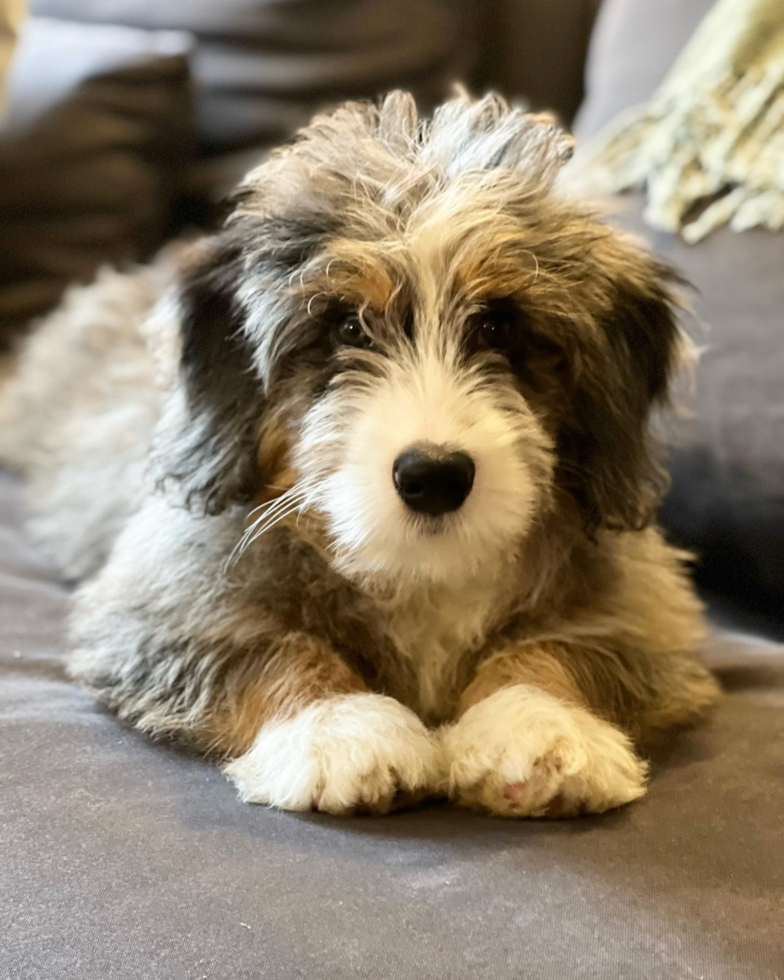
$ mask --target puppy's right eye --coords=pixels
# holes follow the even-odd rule
[[[338,326],[336,332],[336,336],[337,342],[341,345],[362,348],[367,348],[372,346],[372,340],[365,330],[363,325],[359,317],[354,314],[345,318]]]

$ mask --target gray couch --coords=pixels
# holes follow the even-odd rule
[[[659,235],[653,245],[679,262],[701,290],[697,311],[712,324],[712,342],[694,418],[680,437],[673,494],[664,513],[676,537],[704,547],[701,577],[711,590],[715,632],[706,652],[726,692],[710,723],[663,746],[655,758],[649,796],[623,811],[566,822],[510,822],[436,806],[376,819],[291,815],[242,804],[216,769],[126,729],[64,679],[63,638],[69,588],[23,534],[20,488],[11,476],[0,476],[0,979],[5,980],[393,980],[775,980],[784,976],[782,897],[784,886],[784,644],[780,536],[784,471],[774,425],[782,419],[780,313],[784,306],[784,239],[766,233],[721,234],[692,249]],[[575,124],[587,137],[621,105],[648,95],[708,3],[700,0],[607,0],[594,35],[587,73],[587,96]],[[577,57],[567,72],[564,51],[583,51],[588,33],[564,46],[564,17],[588,30],[592,4],[553,3],[557,19],[548,23],[545,4],[532,2],[526,11],[545,33],[520,33],[519,50],[545,64],[541,47],[557,34],[558,98],[566,115],[583,85]],[[639,225],[634,201],[619,220]]]

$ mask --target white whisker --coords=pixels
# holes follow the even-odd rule
[[[294,503],[287,509],[278,513],[256,531],[244,546],[243,551],[276,525],[292,514],[301,509],[303,502],[299,501]]]
[[[247,518],[260,514],[253,522],[247,526],[231,553],[225,565],[226,570],[239,560],[252,543],[278,523],[296,511],[304,508],[312,498],[316,487],[311,484],[295,484],[295,485],[277,497],[260,505],[249,512]]]
[[[245,551],[251,541],[256,537],[258,533],[263,533],[262,529],[268,521],[275,521],[278,515],[286,511],[289,506],[299,506],[302,499],[298,497],[293,500],[289,499],[282,505],[268,511],[248,528],[244,532],[237,547],[240,555]]]
[[[277,496],[265,501],[249,511],[246,516],[246,520],[260,511],[270,507],[281,499],[281,496]],[[297,486],[289,488],[281,487],[274,485],[265,485],[265,489],[279,491],[284,497],[299,488],[295,487]]]
[[[265,520],[273,513],[280,508],[285,506],[293,500],[301,496],[302,490],[296,493],[288,492],[266,503],[262,513],[247,527],[246,533]],[[253,513],[257,513],[260,508],[257,508]]]

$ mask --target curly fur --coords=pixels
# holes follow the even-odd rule
[[[147,269],[104,273],[90,287],[75,289],[29,341],[2,392],[0,454],[28,474],[34,531],[81,584],[72,617],[71,673],[123,718],[155,736],[177,736],[225,759],[244,799],[297,808],[387,810],[397,799],[446,792],[462,804],[520,816],[597,811],[633,800],[644,791],[645,769],[630,741],[696,718],[715,698],[715,683],[697,659],[704,624],[680,554],[667,545],[651,521],[666,480],[648,416],[664,403],[680,346],[672,271],[585,207],[560,197],[556,179],[571,142],[547,120],[511,109],[498,97],[454,99],[423,122],[409,96],[395,92],[378,105],[348,104],[320,117],[245,178],[225,226],[210,239],[172,247]],[[467,452],[477,464],[474,488],[459,511],[434,518],[409,513],[394,490],[391,465],[400,451],[423,442]],[[504,351],[479,345],[477,329],[500,303],[514,327]],[[340,325],[351,315],[367,335],[359,347],[340,343]]]

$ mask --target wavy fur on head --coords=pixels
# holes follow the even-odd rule
[[[350,103],[320,117],[250,174],[235,193],[226,226],[200,243],[174,246],[148,270],[104,274],[89,288],[74,291],[31,340],[2,396],[3,454],[29,473],[35,529],[71,574],[87,577],[75,601],[71,671],[119,715],[155,735],[177,735],[233,761],[227,770],[246,799],[297,808],[385,810],[402,799],[447,792],[458,802],[522,816],[607,809],[641,795],[646,771],[630,740],[693,718],[714,699],[715,684],[695,657],[704,627],[682,561],[651,524],[665,479],[649,429],[650,411],[665,402],[679,346],[673,271],[587,209],[558,195],[556,178],[572,144],[549,120],[511,109],[498,97],[456,98],[422,121],[409,95],[395,92],[378,105]],[[398,468],[405,453],[439,463],[439,479],[454,480],[454,459],[471,473],[448,506],[420,500],[431,484],[404,491]]]

